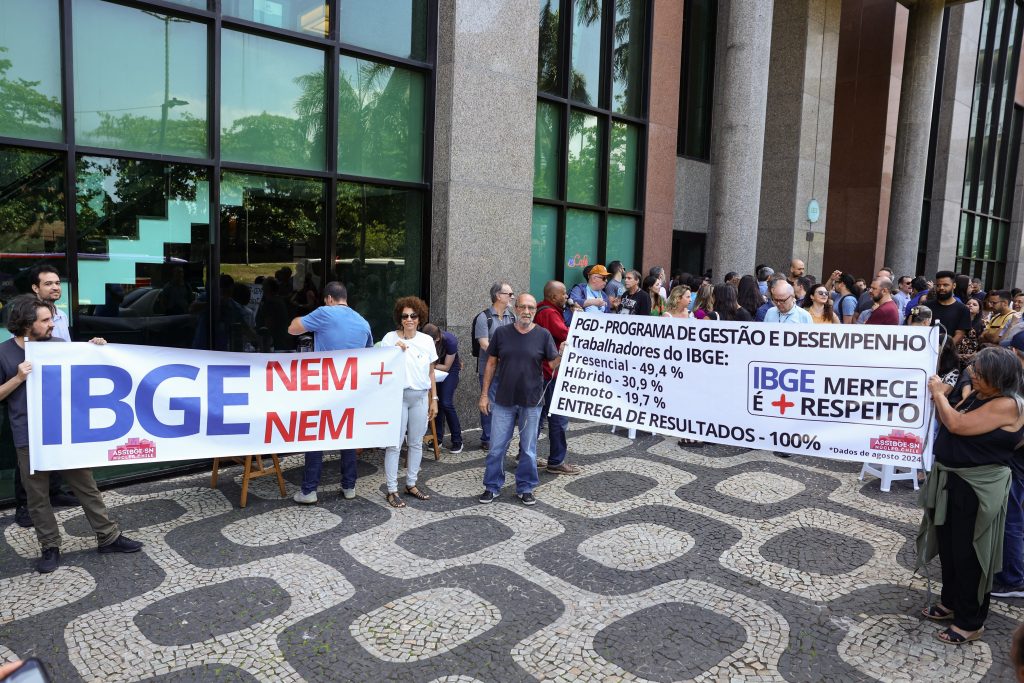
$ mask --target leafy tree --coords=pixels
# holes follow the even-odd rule
[[[20,78],[10,78],[7,73],[14,64],[2,54],[9,52],[8,48],[0,46],[0,134],[12,137],[51,140],[60,138],[62,108],[58,98],[44,95],[37,90],[42,81],[31,81]]]

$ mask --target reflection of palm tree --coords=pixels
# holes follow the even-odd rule
[[[294,109],[299,118],[299,123],[302,136],[307,140],[315,144],[315,148],[323,148],[325,141],[325,133],[326,119],[325,112],[326,90],[326,78],[323,69],[296,77],[293,81],[301,87],[301,95],[294,105]]]

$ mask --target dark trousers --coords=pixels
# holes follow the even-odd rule
[[[548,421],[549,433],[549,456],[547,462],[548,467],[556,467],[562,464],[567,454],[567,441],[566,434],[569,420],[565,415],[553,414],[550,411],[555,385],[555,377],[547,381],[544,398],[544,404],[538,426],[538,434],[546,416]]]
[[[982,602],[978,601],[978,588],[981,577],[981,567],[973,546],[974,531],[979,502],[971,486],[951,471],[948,475],[948,504],[945,524],[936,528],[942,578],[941,603],[956,614],[952,624],[965,631],[976,631],[984,625],[989,609],[990,595],[986,593]]]
[[[308,494],[316,490],[320,481],[323,464],[323,452],[307,452],[305,456],[303,478],[301,489],[303,494]],[[339,449],[341,473],[341,485],[343,489],[354,489],[357,481],[357,458],[355,449]]]
[[[1008,500],[1004,536],[1003,563],[1001,572],[996,575],[995,580],[1009,587],[1018,587],[1024,584],[1024,480],[1014,477],[1012,481]]]
[[[59,527],[49,497],[51,473],[47,471],[40,471],[30,474],[29,451],[27,447],[16,447],[18,464],[27,495],[27,505],[41,549],[60,548],[61,542]],[[102,546],[116,541],[120,533],[116,524],[110,520],[101,494],[97,487],[90,469],[63,470],[64,479],[76,495],[83,509],[85,515],[97,538],[98,544]]]
[[[451,433],[451,443],[454,448],[463,443],[461,427],[454,403],[454,395],[459,382],[460,370],[455,362],[445,380],[437,384],[439,409],[435,419],[435,427],[439,444],[443,439],[446,420]]]
[[[22,482],[20,467],[16,466],[14,470],[14,485],[15,499],[17,507],[23,507],[27,506],[27,496],[25,488]],[[60,472],[49,472],[49,495],[52,497],[63,492],[61,488],[63,481]]]

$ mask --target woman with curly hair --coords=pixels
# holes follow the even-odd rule
[[[430,496],[422,492],[417,486],[417,479],[422,457],[423,437],[427,428],[427,421],[436,418],[438,397],[433,366],[438,359],[434,341],[430,336],[418,331],[419,324],[427,322],[428,307],[418,296],[401,297],[396,301],[393,311],[394,319],[398,329],[386,334],[380,343],[381,347],[396,346],[404,352],[406,371],[406,384],[404,388],[399,442],[385,450],[384,464],[388,503],[395,508],[406,507],[398,492],[398,475],[399,453],[402,437],[407,438],[408,448],[405,492],[420,500],[429,500]]]
[[[834,313],[832,299],[828,289],[825,285],[815,285],[808,296],[803,300],[803,306],[810,314],[814,324],[838,324],[840,321],[838,315]]]

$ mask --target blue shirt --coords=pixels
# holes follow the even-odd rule
[[[791,323],[795,324],[800,323],[813,324],[813,320],[808,311],[795,305],[789,311],[783,314],[774,306],[768,310],[765,315],[764,322],[769,323]]]
[[[301,318],[302,326],[307,330],[315,333],[314,344],[314,351],[325,351],[364,348],[373,347],[373,341],[369,324],[361,315],[345,305],[325,306],[318,308]]]
[[[757,310],[755,316],[755,321],[760,322],[765,322],[765,317],[768,311],[774,308],[773,304],[769,302],[764,302]]]

